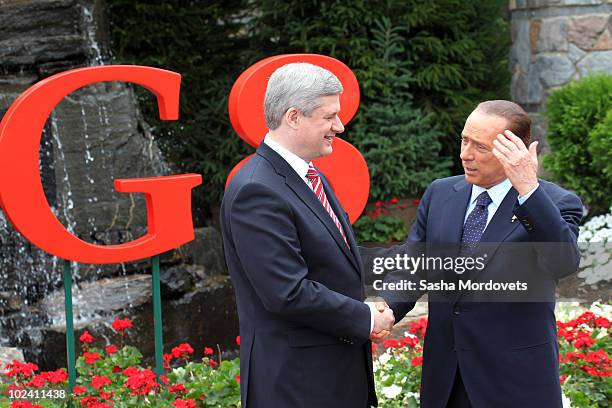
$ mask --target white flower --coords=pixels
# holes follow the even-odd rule
[[[384,387],[382,388],[381,392],[385,397],[389,399],[393,399],[397,397],[402,391],[402,388],[394,384],[390,385],[392,386]]]
[[[386,353],[381,354],[378,358],[378,360],[381,364],[385,364],[391,359],[391,355],[385,352]]]
[[[566,394],[562,393],[562,404],[563,408],[572,408],[571,402],[569,398],[564,395]]]
[[[420,400],[420,395],[419,393],[411,392],[407,392],[406,395],[408,398],[413,397],[418,401]]]
[[[602,316],[609,318],[612,318],[612,305],[610,304],[602,304],[601,302],[597,301],[592,304],[590,308],[591,311],[596,314]]]

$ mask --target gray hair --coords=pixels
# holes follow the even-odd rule
[[[264,102],[264,109],[266,124],[271,131],[279,127],[283,116],[288,109],[294,107],[307,116],[320,106],[319,101],[320,97],[340,94],[343,90],[342,85],[337,77],[331,72],[321,67],[308,63],[289,63],[279,68],[273,72],[268,82]]]

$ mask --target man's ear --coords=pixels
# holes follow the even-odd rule
[[[295,130],[297,130],[299,126],[299,123],[301,119],[301,115],[298,109],[292,107],[288,109],[285,113],[283,118],[289,127]]]

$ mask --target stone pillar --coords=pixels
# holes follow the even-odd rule
[[[612,0],[510,0],[509,5],[513,43],[510,53],[510,68],[512,72],[512,98],[529,112],[534,120],[533,140],[542,140],[543,149],[547,148],[545,141],[545,124],[541,115],[547,96],[555,89],[581,77],[600,72],[612,72]]]

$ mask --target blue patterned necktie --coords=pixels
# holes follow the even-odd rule
[[[462,241],[462,251],[467,251],[471,252],[474,248],[475,244],[479,242],[485,229],[488,215],[487,207],[492,201],[486,190],[477,197],[475,207],[468,216],[464,225],[461,241]]]

